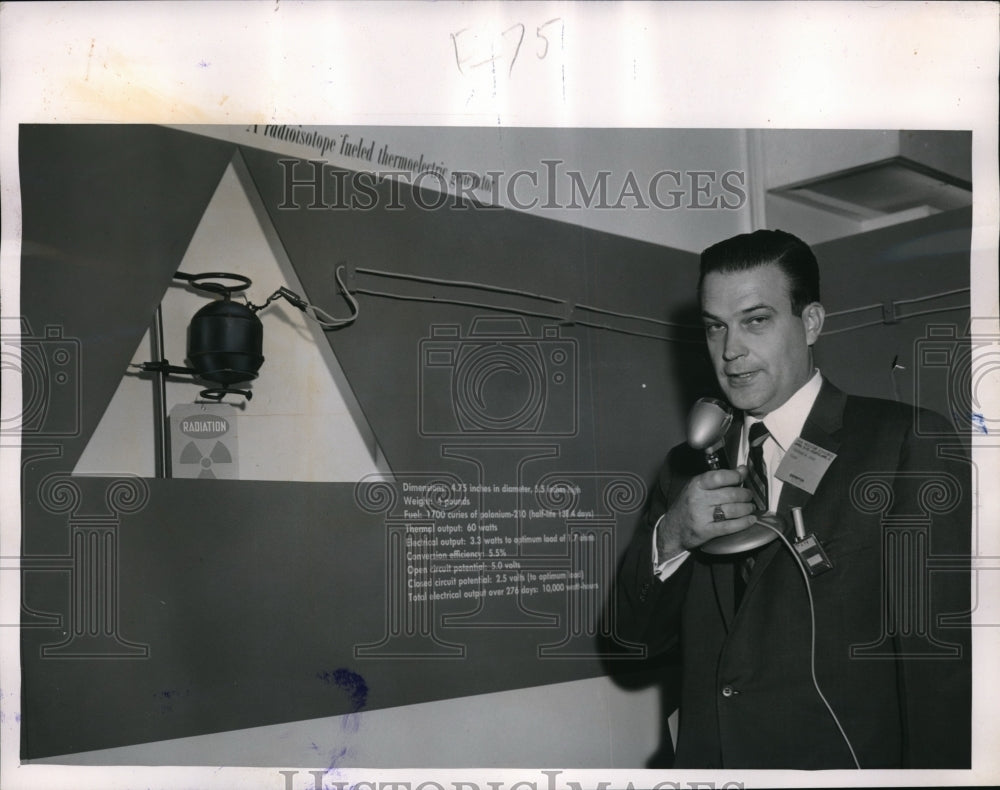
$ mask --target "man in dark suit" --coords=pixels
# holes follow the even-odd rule
[[[650,653],[679,649],[682,674],[676,768],[962,768],[970,765],[969,572],[929,572],[928,558],[948,558],[958,568],[970,552],[970,466],[941,418],[922,412],[919,424],[938,428],[916,434],[914,409],[893,402],[845,395],[814,368],[812,349],[824,325],[817,262],[807,244],[782,231],[758,231],[715,244],[702,254],[699,292],[708,348],[722,392],[737,412],[724,441],[733,468],[708,469],[704,453],[683,445],[671,451],[654,487],[647,512],[625,554],[618,582],[618,634],[648,646]],[[712,540],[753,530],[774,534],[761,523],[775,525],[786,537],[735,554],[717,553]],[[815,536],[822,553],[796,539],[791,509],[800,508],[802,533]]]

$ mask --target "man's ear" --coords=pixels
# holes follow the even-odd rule
[[[820,302],[813,302],[803,308],[802,315],[802,320],[806,331],[807,345],[811,346],[815,343],[821,332],[825,317],[825,310]]]

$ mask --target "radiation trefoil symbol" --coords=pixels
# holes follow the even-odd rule
[[[217,441],[206,456],[192,440],[181,450],[179,462],[186,465],[197,464],[202,468],[196,477],[216,479],[217,475],[213,471],[213,464],[233,464],[233,458],[227,447],[221,442]]]

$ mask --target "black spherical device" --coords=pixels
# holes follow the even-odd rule
[[[284,299],[315,321],[325,330],[337,329],[353,322],[358,314],[358,302],[345,286],[342,272],[346,267],[340,264],[335,270],[337,285],[351,307],[351,315],[343,318],[334,317],[284,286],[279,287],[262,305],[234,301],[231,296],[248,288],[253,283],[244,275],[216,272],[193,274],[175,272],[174,278],[188,283],[192,288],[222,297],[197,310],[188,327],[187,360],[190,367],[173,366],[162,355],[162,326],[156,331],[161,340],[157,352],[157,360],[136,365],[141,371],[159,374],[161,381],[168,375],[188,375],[211,385],[201,391],[201,397],[219,402],[228,394],[240,395],[249,400],[253,392],[234,386],[256,379],[263,362],[263,325],[256,314],[278,299]]]
[[[264,361],[263,350],[263,325],[255,313],[261,308],[231,300],[232,294],[247,289],[252,281],[243,275],[215,272],[192,274],[177,272],[173,278],[186,281],[191,287],[204,292],[221,296],[198,310],[192,318],[188,328],[187,361],[190,367],[173,366],[164,358],[138,366],[144,371],[168,375],[188,375],[210,385],[201,391],[201,397],[220,402],[227,394],[236,394],[248,399],[252,398],[252,391],[244,389],[235,389],[233,386],[254,380]],[[231,280],[236,284],[224,284],[218,280]]]
[[[188,327],[187,360],[199,378],[220,385],[223,389],[255,379],[264,360],[263,351],[263,325],[253,310],[244,304],[225,299],[207,304],[195,313]]]

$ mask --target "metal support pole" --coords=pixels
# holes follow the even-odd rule
[[[160,478],[168,478],[172,476],[168,417],[166,406],[166,372],[158,369],[153,375],[154,438],[155,448],[155,477]],[[158,304],[150,330],[151,351],[154,363],[164,362],[164,353],[162,307]]]

